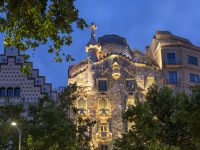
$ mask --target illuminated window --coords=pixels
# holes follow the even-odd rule
[[[98,132],[111,132],[111,121],[110,120],[104,123],[99,122],[98,121],[97,126],[98,130],[97,128]]]
[[[98,80],[98,90],[101,91],[107,91],[107,80]]]
[[[126,102],[126,109],[127,109],[131,106],[135,106],[135,99],[133,98],[128,98]]]
[[[78,101],[78,109],[87,109],[87,107],[86,100],[82,98],[81,97]]]
[[[108,128],[107,129],[107,125],[108,124],[105,123],[101,124],[101,132],[107,132]]]
[[[107,99],[102,99],[104,98],[100,99],[99,100],[99,109],[107,109],[107,105],[109,105],[107,103]]]

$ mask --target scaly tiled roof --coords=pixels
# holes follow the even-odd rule
[[[72,78],[79,74],[80,73],[85,71],[86,69],[87,71],[88,66],[88,62],[89,61],[85,60],[83,61],[78,64],[73,65],[69,67],[68,77],[71,78]]]
[[[98,41],[101,47],[101,50],[107,54],[120,54],[127,57],[131,59],[132,57],[130,51],[130,49],[126,41],[126,39],[117,35],[106,35],[104,36],[99,38]]]

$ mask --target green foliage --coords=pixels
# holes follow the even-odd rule
[[[27,64],[23,66],[21,71],[23,71],[21,72],[28,76],[31,75],[32,66],[29,64]]]
[[[61,94],[58,101],[50,100],[47,95],[36,105],[30,105],[29,108],[33,119],[26,120],[19,114],[23,111],[23,106],[19,105],[7,105],[1,108],[0,115],[1,120],[0,121],[1,125],[0,132],[0,145],[3,145],[3,147],[6,147],[9,137],[13,134],[15,147],[17,147],[18,136],[18,132],[10,126],[11,120],[16,121],[18,125],[22,131],[22,144],[24,149],[33,150],[78,150],[80,147],[84,150],[90,149],[90,145],[91,139],[88,132],[88,129],[93,126],[95,122],[89,119],[83,119],[79,117],[73,104],[78,95],[77,91],[76,93],[77,88],[76,84],[70,84],[63,94]],[[12,129],[16,132],[11,132],[11,129]]]
[[[28,135],[27,142],[27,146],[28,150],[34,150],[33,142],[33,138],[32,135]]]
[[[17,141],[18,139],[16,138],[18,134],[17,130],[12,127],[11,124],[12,121],[18,121],[19,125],[23,122],[23,118],[21,118],[20,114],[23,110],[23,109],[22,105],[11,105],[9,104],[3,107],[0,107],[0,145],[2,149],[7,147],[8,141],[11,137],[13,141],[16,145],[18,143]],[[12,135],[14,136],[11,136]]]
[[[125,134],[123,134],[122,138],[118,138],[115,142],[115,149],[120,150],[133,149],[137,150],[141,149],[143,150],[147,149],[158,150],[163,149],[186,150],[191,149],[198,150],[200,139],[200,130],[199,125],[200,115],[200,87],[195,88],[191,97],[187,96],[186,94],[182,93],[173,94],[171,89],[167,88],[163,88],[159,89],[155,84],[154,86],[150,87],[146,96],[146,102],[140,102],[138,101],[136,106],[130,107],[123,115],[124,120],[128,120],[130,122],[134,122],[132,125],[130,130]]]
[[[73,31],[72,25],[76,24],[77,28],[82,29],[87,26],[86,22],[81,18],[79,16],[79,11],[75,8],[74,4],[74,0],[0,0],[0,15],[1,13],[0,22],[0,32],[6,34],[4,41],[6,47],[11,45],[16,47],[20,50],[26,51],[31,48],[35,48],[42,44],[48,44],[49,48],[48,53],[56,53],[55,61],[59,62],[63,59],[60,54],[62,45],[69,45],[72,43],[72,39],[71,34]]]

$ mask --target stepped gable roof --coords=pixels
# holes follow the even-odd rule
[[[69,78],[73,78],[74,77],[80,73],[85,71],[88,67],[88,60],[83,60],[85,61],[82,61],[78,64],[73,65],[69,66],[69,70],[68,75]]]
[[[104,36],[103,36],[98,39],[98,43],[100,44],[101,48],[101,50],[107,54],[120,54],[131,59],[132,59],[132,58],[129,46],[128,45],[125,38],[121,37],[117,35],[106,35]]]

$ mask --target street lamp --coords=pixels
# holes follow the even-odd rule
[[[11,122],[11,125],[15,127],[16,127],[19,133],[19,150],[21,150],[21,138],[22,132],[20,128],[18,127],[16,122]]]

